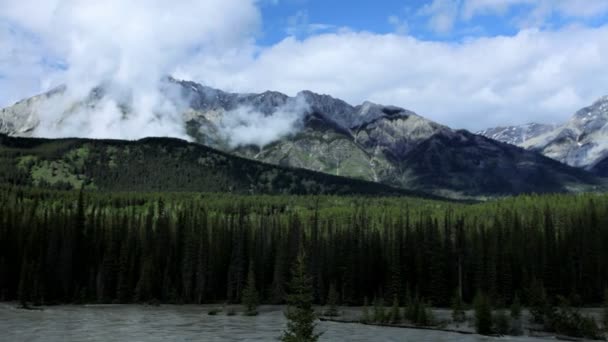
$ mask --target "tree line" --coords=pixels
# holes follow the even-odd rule
[[[495,305],[508,306],[518,297],[527,305],[540,285],[548,298],[564,297],[585,304],[600,304],[608,281],[608,213],[608,196],[595,194],[575,195],[524,196],[471,205],[405,198],[338,197],[330,196],[243,196],[220,194],[196,194],[112,193],[40,190],[3,185],[0,189],[0,300],[18,300],[24,303],[44,304],[63,303],[135,303],[151,302],[174,303],[240,303],[256,290],[256,302],[280,304],[286,301],[291,268],[302,249],[306,252],[313,302],[319,304],[362,305],[366,298],[399,305],[416,299],[435,306],[451,306],[455,292],[462,301],[471,303],[478,292],[486,293]]]

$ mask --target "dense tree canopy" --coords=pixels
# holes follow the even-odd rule
[[[296,259],[300,246],[306,250],[315,303],[324,304],[333,285],[341,304],[362,304],[365,297],[382,299],[384,303],[405,302],[414,295],[434,305],[449,306],[454,293],[461,292],[464,302],[471,302],[476,293],[483,292],[496,303],[510,304],[518,293],[527,304],[534,284],[541,284],[548,298],[579,296],[584,303],[601,303],[608,279],[608,195],[577,195],[525,196],[471,205],[399,197],[381,198],[322,196],[247,196],[183,193],[110,193],[43,190],[0,185],[0,300],[19,300],[32,303],[84,302],[119,303],[156,301],[182,303],[241,302],[251,268],[261,303],[283,302],[290,277],[289,268]]]

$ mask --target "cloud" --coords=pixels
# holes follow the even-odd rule
[[[465,0],[462,7],[461,17],[468,21],[478,15],[496,15],[503,16],[509,13],[515,7],[522,6],[526,9],[515,18],[515,22],[525,26],[532,26],[537,27],[547,25],[550,18],[556,15],[568,19],[587,19],[601,16],[608,13],[608,0],[595,0],[591,1],[587,0]]]
[[[310,23],[309,18],[308,12],[305,10],[300,10],[295,14],[287,19],[287,26],[286,31],[287,35],[292,36],[306,36],[321,32],[329,31],[337,28],[333,25],[318,23]]]
[[[52,108],[45,112],[50,122],[42,128],[44,134],[125,137],[160,135],[184,136],[183,128],[177,116],[183,105],[159,92],[158,79],[167,74],[230,91],[246,92],[281,91],[293,96],[304,89],[332,95],[356,104],[365,100],[402,106],[443,124],[475,130],[490,126],[523,123],[530,121],[557,122],[567,119],[574,111],[593,102],[597,97],[608,94],[608,75],[605,71],[605,62],[608,58],[608,26],[588,27],[581,25],[556,28],[526,28],[511,36],[474,37],[452,42],[425,40],[402,34],[380,34],[342,29],[331,33],[311,33],[303,37],[291,36],[272,46],[264,47],[255,44],[254,37],[260,25],[260,14],[253,0],[223,0],[167,2],[135,0],[131,2],[114,0],[98,3],[83,0],[38,2],[25,0],[0,7],[0,85],[4,99],[27,96],[63,82],[79,85],[72,91],[86,93],[101,81],[112,90],[98,106],[72,113],[67,131],[57,131],[51,124],[60,119]],[[222,129],[233,144],[265,144],[297,127],[298,115],[290,116],[286,108],[270,118],[243,108],[226,116]],[[492,7],[496,2],[478,0],[478,5],[470,15],[508,11],[509,7]],[[126,101],[138,110],[125,122],[121,105]],[[424,13],[432,16],[438,13],[432,3]],[[569,3],[562,2],[554,10],[565,11]],[[582,9],[576,16],[593,16]],[[33,10],[39,3],[43,10]]]
[[[1,71],[17,65],[44,67],[44,63],[35,60],[55,60],[66,66],[50,74],[45,70],[34,71],[48,81],[40,83],[39,88],[65,83],[69,86],[67,97],[74,101],[84,98],[94,87],[103,84],[109,89],[99,105],[71,113],[73,122],[84,122],[72,131],[64,134],[123,137],[122,130],[117,128],[122,117],[121,104],[126,98],[133,109],[132,117],[122,121],[133,121],[133,128],[127,136],[142,136],[151,134],[185,136],[182,125],[158,117],[175,115],[175,109],[159,90],[161,79],[172,72],[195,53],[219,60],[225,51],[249,44],[260,23],[260,14],[254,0],[183,0],[175,1],[153,0],[106,0],[101,2],[84,0],[20,0],[1,3],[0,18],[3,36],[12,30],[18,32],[15,41],[24,35],[31,38],[23,43],[14,41],[8,42],[18,53],[9,53],[2,62]],[[65,108],[51,108],[42,114],[57,118]],[[33,61],[21,62],[21,50]],[[26,81],[32,73],[24,71]],[[11,75],[12,80],[19,79],[18,75]]]
[[[553,122],[565,120],[576,110],[591,103],[598,97],[607,93],[608,76],[605,72],[605,61],[608,57],[608,25],[599,28],[569,27],[554,31],[548,30],[526,29],[513,36],[471,38],[460,42],[439,42],[419,40],[413,37],[390,34],[383,35],[364,32],[345,32],[317,35],[301,40],[290,37],[271,47],[259,50],[255,56],[235,58],[225,64],[223,71],[215,69],[211,74],[207,68],[199,69],[189,68],[191,79],[204,79],[207,84],[234,91],[263,91],[267,89],[282,91],[292,95],[303,89],[308,89],[342,98],[354,104],[367,99],[378,103],[399,105],[439,122],[457,128],[480,129],[488,126],[523,123],[530,121]]]
[[[309,110],[309,106],[303,96],[297,96],[285,105],[279,108],[273,113],[269,115],[265,115],[248,107],[241,107],[225,113],[222,118],[219,124],[219,130],[230,146],[234,147],[242,145],[253,145],[264,146],[289,134],[295,133],[302,123],[303,114]]]
[[[394,28],[395,33],[402,35],[404,35],[408,33],[409,29],[409,25],[407,21],[403,19],[402,19],[395,15],[390,15],[388,19],[389,24],[393,26]]]
[[[418,12],[419,15],[429,17],[428,26],[433,32],[441,34],[449,33],[454,27],[459,12],[460,4],[460,0],[433,0],[433,2],[425,5],[420,8]]]

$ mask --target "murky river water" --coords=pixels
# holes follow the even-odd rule
[[[165,305],[158,307],[131,305],[87,306],[59,306],[46,308],[42,311],[17,310],[13,304],[0,304],[0,341],[14,342],[25,341],[117,341],[141,342],[161,341],[275,341],[285,327],[285,320],[280,308],[267,309],[260,315],[255,317],[229,316],[222,314],[211,316],[207,314],[208,308],[197,306],[177,306]],[[516,338],[490,338],[470,335],[422,330],[379,327],[355,324],[320,322],[317,329],[323,333],[321,341],[378,341],[451,342],[506,341],[540,341],[536,339]]]

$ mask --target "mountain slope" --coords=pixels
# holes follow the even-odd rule
[[[551,192],[595,189],[599,182],[589,173],[561,165],[536,153],[490,140],[477,137],[466,131],[457,131],[426,119],[406,109],[366,102],[356,107],[330,96],[303,91],[293,98],[277,92],[266,92],[259,94],[241,94],[229,93],[190,82],[168,78],[168,84],[179,97],[175,102],[186,103],[186,108],[181,115],[186,133],[196,142],[236,155],[277,165],[304,168],[330,174],[377,182],[396,187],[458,197],[469,197],[507,195],[525,192]],[[5,109],[0,115],[6,123],[0,127],[0,131],[12,135],[35,135],[45,101],[62,95],[60,90],[54,93],[33,98],[27,106],[20,104]],[[62,125],[79,106],[92,107],[104,96],[104,91],[97,91],[95,95],[66,108],[66,116],[55,124]],[[259,134],[258,129],[276,135],[262,143],[244,139],[239,133],[244,126],[249,134]],[[272,128],[273,122],[287,119],[290,126],[277,133]],[[120,108],[130,108],[128,102]],[[545,173],[545,177],[533,176]]]
[[[558,126],[531,124],[524,126],[518,126],[485,130],[479,133],[491,138],[520,146],[527,149],[539,152],[546,156],[575,167],[579,167],[603,176],[608,176],[608,171],[603,165],[605,160],[608,156],[608,96],[599,99],[591,105],[576,112],[568,122]],[[526,131],[526,127],[536,127],[532,132]]]
[[[173,138],[148,138],[136,141],[77,139],[48,139],[11,137],[0,134],[0,183],[68,189],[84,186],[93,189],[117,191],[189,191],[279,194],[343,194],[406,195],[429,197],[425,194],[406,191],[375,183],[340,177],[299,169],[279,167],[234,156],[200,145]]]

